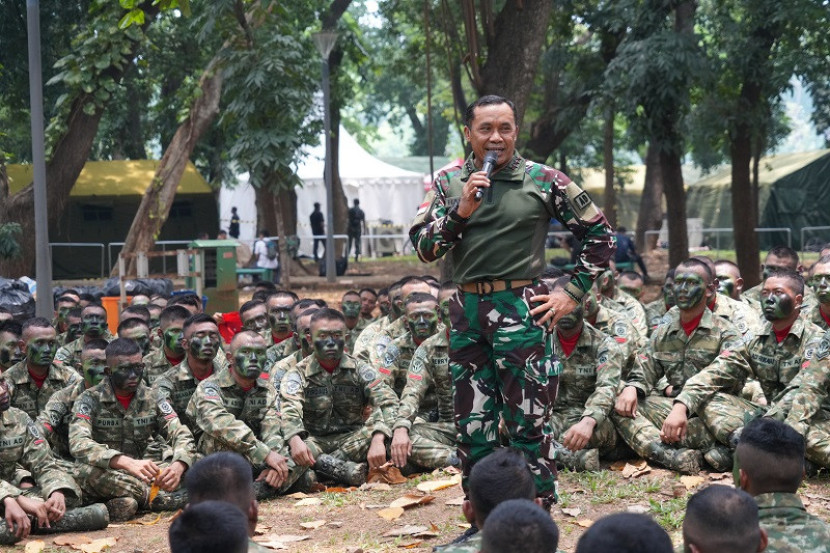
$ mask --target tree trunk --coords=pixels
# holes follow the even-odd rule
[[[746,288],[752,287],[760,282],[759,251],[758,239],[755,230],[757,223],[755,216],[758,208],[753,208],[752,201],[753,196],[750,167],[752,155],[752,139],[750,126],[748,122],[737,123],[730,145],[731,171],[732,213],[736,255],[736,259]]]
[[[667,211],[669,242],[669,266],[672,268],[688,257],[689,249],[686,214],[686,200],[681,167],[681,160],[678,154],[664,150],[659,153],[659,160],[660,170],[664,183],[667,207]]]
[[[605,177],[604,200],[603,212],[605,216],[612,228],[618,228],[617,220],[616,201],[614,185],[614,155],[613,151],[614,143],[614,110],[612,106],[607,106],[605,114],[603,144],[603,161]]]
[[[287,289],[291,289],[291,281],[290,277],[291,271],[290,255],[288,250],[286,226],[284,217],[280,215],[283,213],[282,195],[279,193],[273,193],[274,212],[278,215],[276,221],[277,225],[278,247],[281,268],[280,285]]]
[[[209,127],[218,113],[222,86],[222,72],[219,66],[219,57],[214,57],[208,65],[200,79],[200,88],[201,94],[192,105],[187,119],[180,125],[164,154],[152,181],[147,188],[135,216],[123,248],[124,252],[133,253],[150,251],[168,217],[178,186],[191,154],[202,135]],[[135,274],[136,266],[136,258],[130,258],[127,270],[128,274]],[[112,270],[113,276],[117,271],[117,263]]]
[[[650,235],[646,238],[646,231],[653,230],[661,230],[663,218],[662,200],[663,194],[663,181],[660,168],[659,152],[651,142],[647,148],[645,180],[639,208],[635,240],[637,249],[644,252],[655,248],[658,239],[658,235]]]

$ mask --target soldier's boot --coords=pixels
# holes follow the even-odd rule
[[[277,498],[280,494],[278,489],[270,486],[265,480],[253,481],[253,487],[256,499],[260,501]]]
[[[649,447],[649,459],[667,468],[683,474],[696,474],[700,472],[700,466],[702,462],[702,455],[698,450],[688,449],[675,449],[658,442],[652,442]]]
[[[556,462],[564,467],[574,471],[600,471],[599,456],[599,450],[595,448],[580,450],[582,451],[573,452],[563,447],[559,447],[555,449],[555,456]]]
[[[718,472],[728,472],[732,470],[733,466],[733,456],[731,451],[728,447],[721,445],[717,445],[705,452],[704,451],[703,457],[708,464]]]
[[[94,531],[103,529],[108,526],[110,519],[108,508],[104,503],[98,503],[83,507],[69,509],[59,521],[50,523],[50,528],[42,527],[33,528],[33,533],[44,534],[52,534],[69,532]]]
[[[189,500],[186,489],[182,489],[171,492],[160,491],[150,505],[150,510],[155,511],[175,511],[184,508],[187,504]]]
[[[295,483],[288,489],[286,493],[293,493],[297,492],[308,493],[313,493],[319,484],[316,474],[314,470],[309,469],[305,471]]]
[[[5,519],[0,519],[0,545],[12,545],[18,542],[20,540],[15,535],[13,531],[9,529],[8,525]]]
[[[813,462],[808,459],[805,459],[804,464],[804,468],[805,476],[809,477],[813,477],[817,476],[821,467],[817,464]]]
[[[611,449],[602,454],[603,459],[610,461],[616,461],[626,459],[632,459],[638,457],[636,453],[622,440],[618,440],[618,443]]]
[[[130,520],[136,515],[139,506],[137,501],[132,497],[119,497],[108,500],[105,504],[107,510],[109,514],[109,520],[113,522],[124,522]]]
[[[352,486],[360,486],[366,482],[368,471],[368,466],[364,463],[356,463],[339,459],[327,454],[319,455],[313,469],[322,475],[333,480]]]

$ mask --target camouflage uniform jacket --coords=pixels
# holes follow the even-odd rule
[[[671,385],[675,392],[682,389],[688,379],[702,370],[715,360],[721,354],[728,353],[735,363],[746,365],[745,352],[740,333],[731,324],[716,316],[706,308],[696,329],[692,332],[691,336],[687,336],[680,323],[680,310],[674,306],[667,314],[670,319],[655,330],[648,343],[637,358],[626,383],[637,388],[639,397],[646,396],[653,392],[662,395],[665,386]]]
[[[438,421],[444,423],[454,423],[454,408],[452,382],[449,369],[449,342],[446,329],[442,328],[439,332],[422,342],[415,351],[407,372],[407,380],[401,396],[400,403],[394,428],[404,427],[410,430],[417,415],[422,412],[421,404],[428,391],[433,390],[436,397],[439,417]]]
[[[188,466],[192,465],[196,454],[195,443],[191,432],[181,421],[166,398],[157,397],[150,388],[141,381],[126,411],[117,398],[107,377],[97,385],[83,392],[73,407],[73,416],[70,425],[69,439],[71,451],[77,462],[109,470],[111,458],[123,454],[138,460],[144,458],[148,445],[152,443],[156,435],[161,434],[173,448],[172,462],[181,461]]]
[[[452,257],[453,281],[459,283],[500,279],[516,280],[538,278],[546,264],[544,256],[546,237],[551,216],[563,222],[583,245],[572,279],[563,289],[578,301],[589,290],[597,276],[605,269],[616,248],[616,237],[601,212],[596,208],[589,195],[562,173],[552,168],[526,160],[517,154],[500,170],[490,177],[491,184],[477,210],[467,220],[458,215],[457,208],[463,186],[471,174],[477,171],[472,155],[461,165],[454,164],[440,171],[417,212],[409,233],[418,256],[423,262],[431,262],[450,252]]]
[[[330,375],[319,363],[314,355],[307,357],[285,375],[280,391],[282,411],[282,433],[286,441],[299,434],[304,440],[308,435],[322,436],[352,432],[366,425],[372,433],[380,432],[388,437],[392,436],[390,429],[395,420],[398,398],[376,370],[348,355],[344,355],[339,366]],[[362,415],[364,407],[371,403],[374,408],[368,420],[364,421]]]
[[[19,466],[20,464],[32,474],[37,486],[41,489],[44,500],[56,490],[68,491],[80,499],[81,492],[74,480],[56,465],[47,441],[43,438],[34,422],[21,410],[11,407],[7,411],[0,413],[0,502],[7,497],[17,497],[23,492],[16,487],[20,475]]]
[[[826,553],[830,548],[830,526],[819,518],[808,513],[799,497],[795,494],[783,493],[765,493],[755,497],[759,510],[759,523],[767,531],[769,542],[766,551],[772,553],[786,553],[790,552],[809,553]]]
[[[41,388],[37,387],[31,379],[24,359],[3,373],[3,378],[8,382],[11,399],[11,406],[23,410],[30,418],[34,419],[42,412],[51,396],[56,392],[66,387],[74,384],[82,380],[81,376],[73,369],[59,362],[55,362],[50,366],[48,374]]]
[[[301,350],[296,350],[291,354],[273,365],[270,370],[269,382],[273,385],[279,397],[282,380],[287,372],[297,366],[304,358]]]
[[[394,340],[408,332],[404,316],[400,317],[382,329],[378,329],[376,333],[372,336],[371,343],[358,354],[352,356],[357,359],[367,363],[377,370],[386,364],[391,364],[397,357],[399,353],[394,346],[390,347]]]
[[[482,532],[478,531],[467,539],[460,542],[436,547],[435,550],[440,553],[478,553],[481,551],[482,543]]]
[[[602,296],[600,298],[600,305],[607,307],[609,309],[620,312],[627,316],[628,320],[641,336],[648,336],[648,321],[645,309],[639,301],[616,287],[613,299]]]
[[[61,362],[70,367],[80,366],[81,358],[85,337],[82,335],[75,340],[64,345],[58,349],[55,356],[55,360]],[[100,338],[108,342],[112,341],[115,337],[106,328]]]
[[[152,386],[159,377],[174,367],[178,367],[181,361],[174,366],[167,358],[163,348],[156,349],[158,350],[153,350],[144,357],[145,369],[143,373],[143,379],[147,385]],[[215,367],[225,368],[229,365],[224,351],[220,349],[217,353],[213,361]]]
[[[655,328],[664,321],[664,316],[667,312],[666,305],[664,299],[661,297],[654,301],[645,305],[644,308],[646,312],[646,317],[648,328],[648,336],[651,336]]]
[[[603,422],[613,410],[624,360],[622,349],[613,339],[585,322],[581,334],[573,351],[567,356],[562,352],[560,346],[556,343],[556,350],[560,352],[560,360],[563,366],[559,379],[559,390],[553,410],[557,411],[569,408],[585,407],[581,417],[592,417],[598,425]]]
[[[749,339],[763,327],[765,320],[759,314],[744,303],[723,294],[717,294],[714,314],[732,323],[745,338]]]
[[[604,307],[600,305],[594,322],[590,324],[596,329],[613,338],[619,345],[624,356],[623,370],[622,377],[626,378],[640,349],[646,345],[648,337],[640,334],[628,320],[625,314]]]
[[[289,336],[289,337],[276,344],[271,345],[266,351],[266,362],[267,370],[270,371],[274,364],[294,353],[297,349],[293,336]]]
[[[73,413],[72,409],[75,402],[86,388],[85,382],[82,378],[80,381],[54,393],[47,403],[44,409],[37,418],[36,422],[43,436],[47,439],[51,446],[54,454],[68,460],[72,459],[69,446],[69,427]]]
[[[254,466],[261,467],[271,450],[278,451],[284,446],[280,431],[281,421],[278,409],[279,401],[276,390],[267,380],[258,377],[252,390],[245,391],[236,383],[230,369],[210,377],[199,384],[187,407],[188,418],[196,423],[200,431],[197,437],[200,452],[207,454],[222,450],[229,450],[244,455]]]
[[[826,331],[826,330],[830,329],[830,326],[822,315],[821,310],[821,304],[816,302],[815,306],[808,310],[802,309],[802,317],[806,317],[809,321]]]
[[[418,346],[413,340],[410,332],[406,332],[387,343],[385,354],[380,360],[380,365],[376,367],[396,393],[400,397],[407,382],[407,372],[416,350]]]
[[[355,348],[357,340],[364,330],[370,326],[375,321],[365,319],[361,316],[359,317],[355,327],[351,330],[347,329],[348,335],[346,346],[346,352],[352,355]]]
[[[166,398],[186,426],[194,433],[198,433],[198,426],[187,415],[187,407],[194,392],[199,382],[193,375],[189,366],[187,357],[181,363],[157,379],[152,388],[159,398]],[[214,359],[212,376],[226,370],[217,365]]]
[[[737,350],[722,354],[703,370],[689,379],[677,399],[682,402],[692,411],[696,411],[699,406],[716,392],[724,392],[738,395],[748,377],[754,377],[760,384],[768,404],[772,404],[780,395],[801,369],[805,362],[808,364],[819,347],[823,333],[817,327],[798,318],[783,341],[778,344],[771,322],[766,322],[761,331],[746,344],[745,353],[748,364],[739,362]]]
[[[805,362],[803,367],[796,377],[792,380],[776,402],[768,412],[766,416],[784,421],[805,437],[813,420],[830,420],[830,340],[825,336],[821,341],[811,360]]]
[[[384,316],[367,326],[360,334],[354,344],[354,350],[351,354],[352,356],[357,358],[366,359],[365,355],[373,343],[377,333],[386,328],[393,321],[389,321],[388,316]]]

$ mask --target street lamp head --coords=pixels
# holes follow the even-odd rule
[[[324,58],[328,58],[329,55],[334,46],[338,36],[337,32],[333,30],[322,30],[312,34],[312,38],[318,51]]]

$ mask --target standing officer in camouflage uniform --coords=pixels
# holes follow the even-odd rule
[[[812,322],[825,330],[830,329],[830,255],[821,257],[811,268],[809,284],[815,293],[816,297],[815,305],[806,314],[807,318]]]
[[[465,115],[465,137],[474,151],[464,164],[441,170],[417,213],[409,234],[421,261],[431,262],[450,252],[454,281],[460,288],[451,305],[450,365],[455,389],[455,415],[460,438],[459,451],[467,477],[474,464],[497,448],[499,417],[503,419],[512,445],[523,452],[535,477],[539,495],[555,500],[555,467],[549,435],[545,432],[545,421],[554,398],[547,394],[558,374],[550,340],[544,340],[544,324],[550,327],[575,308],[614,255],[615,243],[613,232],[586,192],[557,170],[525,160],[514,151],[519,128],[514,104],[499,96],[485,96],[470,104]],[[545,266],[544,251],[548,222],[553,217],[564,223],[584,245],[571,281],[563,289],[549,290],[538,280]],[[481,169],[487,153],[497,156],[491,176]]]
[[[139,349],[135,341],[119,338],[110,343],[106,350],[106,377],[98,385],[83,392],[73,407],[73,416],[70,426],[69,441],[72,455],[76,458],[78,475],[85,497],[105,500],[112,521],[130,519],[138,509],[173,510],[186,505],[186,494],[174,491],[179,488],[182,476],[194,460],[196,453],[192,434],[181,422],[167,400],[156,396],[140,377],[144,367]],[[155,435],[160,433],[167,438],[173,449],[172,462],[166,466],[145,458],[144,454]],[[154,481],[162,491],[151,504],[150,487]]]
[[[830,526],[819,518],[808,514],[797,493],[803,478],[805,449],[803,437],[785,424],[765,417],[749,423],[743,431],[736,452],[735,473],[735,485],[754,497],[759,509],[759,522],[768,533],[768,546],[766,550],[772,553],[796,552],[809,553],[827,552],[830,541]]]
[[[706,264],[690,258],[676,268],[674,279],[674,290],[677,306],[669,311],[670,320],[657,327],[650,339],[649,343],[639,356],[616,403],[614,421],[620,434],[629,446],[640,455],[673,470],[686,473],[696,473],[700,467],[700,452],[718,470],[728,470],[729,453],[716,448],[715,440],[698,417],[689,420],[688,433],[667,435],[660,432],[666,418],[672,410],[673,400],[683,390],[687,380],[714,362],[720,355],[735,365],[735,371],[748,371],[741,335],[731,324],[711,313],[706,306],[715,290],[714,277]],[[666,444],[679,444],[680,450]]]
[[[182,330],[185,322],[190,316],[190,312],[180,305],[173,305],[163,309],[160,318],[159,333],[162,343],[160,348],[151,352],[143,358],[145,369],[143,376],[146,384],[152,386],[157,378],[181,362],[186,356],[182,338]]]
[[[11,405],[23,411],[32,419],[36,418],[54,393],[81,380],[79,374],[71,367],[53,359],[57,348],[55,331],[46,318],[32,318],[23,323],[22,338],[19,343],[26,358],[3,373],[3,377],[9,384],[11,399]]]
[[[266,352],[268,371],[278,361],[286,357],[296,351],[292,337],[291,322],[295,304],[299,302],[295,293],[287,291],[279,291],[269,295],[266,301],[269,322],[271,330],[271,338],[273,343]]]
[[[9,320],[0,322],[0,373],[4,373],[8,369],[19,362],[23,361],[24,357],[23,349],[20,344],[22,332],[22,325],[15,321]]]
[[[350,485],[359,485],[365,482],[367,472],[364,460],[374,469],[386,462],[385,438],[391,436],[390,428],[394,421],[398,398],[376,370],[344,353],[346,330],[344,318],[338,311],[326,308],[318,311],[312,316],[311,326],[314,355],[308,357],[286,373],[280,390],[283,422],[282,433],[289,444],[291,456],[297,465],[311,467],[319,473]],[[364,424],[363,409],[371,403],[375,408]]]
[[[199,384],[187,408],[188,418],[195,422],[200,432],[196,435],[199,453],[206,455],[220,451],[232,451],[244,456],[253,466],[259,476],[258,480],[266,482],[271,488],[285,491],[306,471],[306,467],[298,467],[281,454],[285,445],[280,430],[281,417],[278,409],[279,399],[276,391],[267,379],[262,378],[265,362],[266,341],[254,331],[246,330],[235,335],[231,342],[228,354],[229,369],[214,375]]]
[[[84,343],[92,339],[101,338],[110,341],[113,337],[107,328],[107,314],[105,309],[100,304],[89,304],[81,312],[82,336],[58,349],[54,359],[61,362],[67,366],[74,367],[80,363],[80,358]]]

